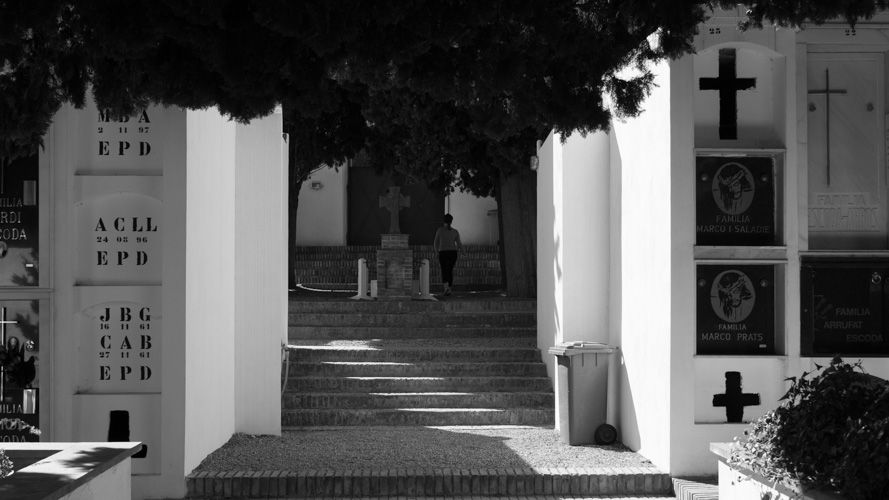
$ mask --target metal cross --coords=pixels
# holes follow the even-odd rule
[[[400,187],[394,186],[390,186],[388,196],[379,196],[379,206],[386,208],[390,211],[390,225],[389,234],[400,234],[399,213],[402,207],[410,207],[410,196],[403,196],[399,194]]]
[[[0,307],[0,345],[9,348],[6,344],[7,341],[6,336],[6,324],[15,324],[19,322],[15,321],[6,321],[6,307]],[[5,368],[0,368],[0,401],[2,401],[5,396]]]
[[[826,147],[827,151],[826,164],[826,178],[827,184],[829,187],[831,178],[830,147],[830,95],[846,95],[847,91],[844,89],[831,89],[829,79],[829,69],[825,68],[825,74],[826,84],[825,89],[808,91],[809,95],[822,95],[826,96],[826,107],[825,111],[826,115]],[[814,111],[814,106],[810,109]]]

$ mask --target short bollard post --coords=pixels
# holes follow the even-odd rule
[[[434,296],[430,294],[429,285],[430,264],[428,259],[423,259],[421,262],[419,277],[419,292],[415,297],[416,300],[429,300],[438,301]]]
[[[369,296],[368,289],[368,270],[365,257],[358,260],[358,291],[356,295],[350,298],[357,300],[374,300]]]

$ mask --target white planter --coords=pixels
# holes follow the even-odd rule
[[[780,483],[775,484],[757,473],[736,464],[728,464],[732,443],[710,443],[710,449],[718,458],[719,500],[744,500],[766,498],[773,500],[843,500],[844,497],[836,493],[795,487]]]
[[[85,443],[66,443],[34,442],[30,443],[0,443],[6,453],[13,462],[30,458],[39,460],[0,480],[0,497],[4,500],[15,500],[19,499],[36,500],[40,499],[81,500],[108,498],[127,500],[131,498],[131,456],[141,450],[141,443],[131,442]]]

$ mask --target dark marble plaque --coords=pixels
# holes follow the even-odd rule
[[[769,265],[699,265],[697,269],[697,303],[696,352],[700,355],[732,355],[775,354],[774,308],[775,294],[774,266]]]
[[[34,433],[32,428],[39,429],[38,389],[12,389],[6,388],[4,396],[0,402],[0,446],[4,442],[38,442],[40,436]]]
[[[768,246],[776,244],[775,189],[775,176],[774,159],[770,157],[718,157],[698,156],[696,162],[696,245],[715,246]]]
[[[886,313],[889,309],[889,262],[872,261],[868,262],[804,262],[801,271],[801,354],[808,356],[889,356],[889,338]]]
[[[39,230],[38,179],[38,155],[15,160],[0,168],[0,286],[38,286],[38,242]]]

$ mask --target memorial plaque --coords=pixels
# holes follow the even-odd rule
[[[717,354],[732,355],[775,354],[774,308],[775,292],[775,271],[772,265],[700,265],[697,269],[697,355]]]
[[[767,246],[776,244],[775,187],[775,170],[773,157],[716,157],[698,156],[696,162],[696,245],[717,246]]]
[[[39,301],[34,300],[0,302],[0,344],[2,348],[4,364],[0,370],[0,419],[9,419],[6,425],[0,427],[0,441],[39,441],[39,436],[31,433],[30,429],[20,424],[24,423],[35,427],[39,426],[38,398],[39,376]]]
[[[160,284],[162,267],[161,224],[162,207],[160,201],[154,198],[134,193],[115,193],[88,200],[78,205],[76,217],[77,222],[78,254],[76,280],[79,285],[151,285]]]
[[[6,164],[0,161],[0,286],[38,286],[39,235],[38,176],[38,156],[34,155],[29,157],[15,160]]]
[[[161,323],[158,319],[158,312],[146,305],[130,302],[106,302],[86,309],[81,314],[80,333],[81,375],[78,390],[83,393],[144,393],[159,392],[161,388]]]
[[[889,227],[886,222],[889,211],[885,160],[886,142],[883,111],[875,110],[874,104],[883,100],[884,63],[882,54],[861,54],[850,58],[848,54],[829,53],[809,54],[806,66],[807,100],[807,200],[808,250],[886,250]]]
[[[889,276],[889,262],[826,262],[804,263],[801,272],[801,306],[802,310],[801,353],[808,356],[889,356],[889,339],[886,313],[889,309],[889,287],[885,281]]]
[[[163,149],[164,112],[162,107],[150,107],[140,111],[134,116],[122,116],[116,115],[107,110],[98,110],[91,100],[84,111],[80,113],[80,151],[77,173],[95,175],[119,175],[123,173],[130,175],[161,175],[163,166]]]
[[[40,437],[34,430],[39,428],[39,404],[38,389],[7,389],[0,403],[0,421],[4,422],[0,427],[0,443],[7,442],[38,442]]]

